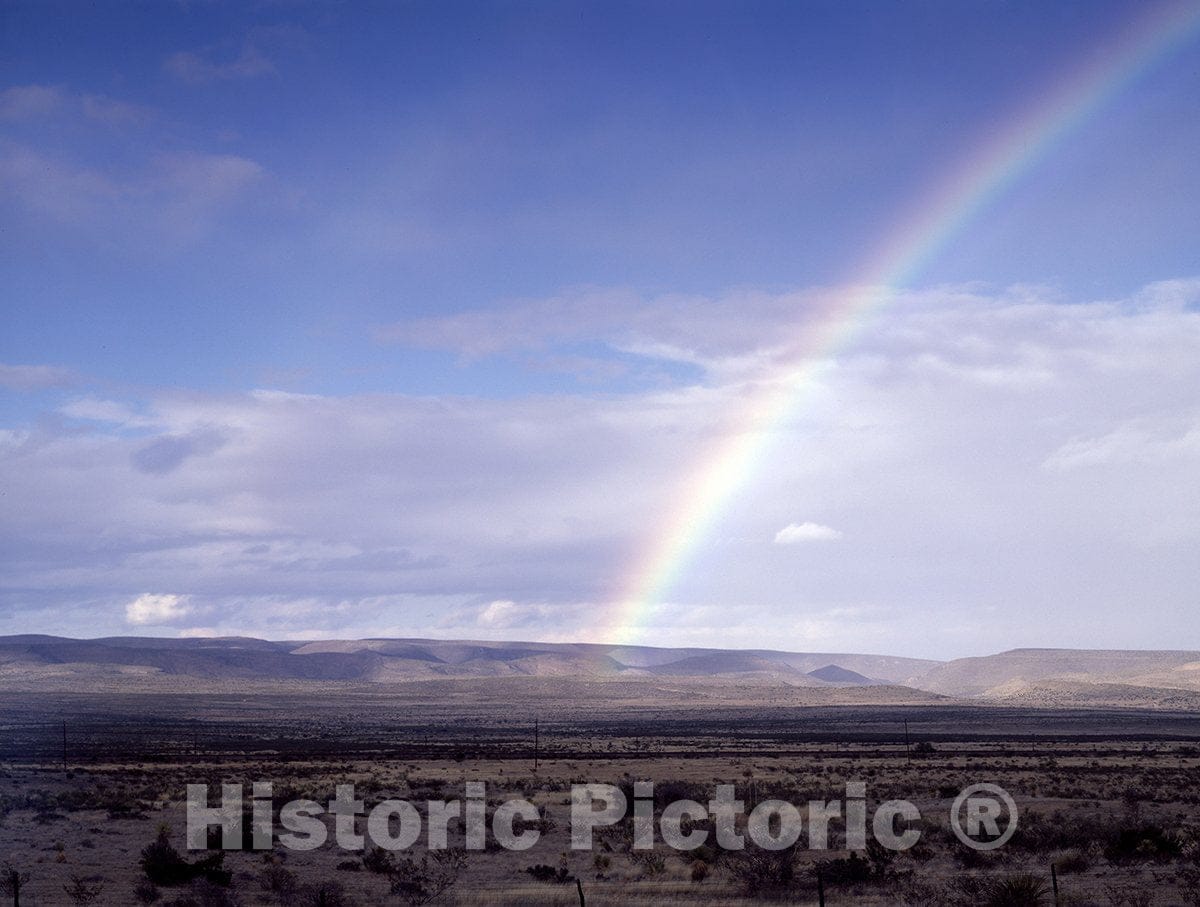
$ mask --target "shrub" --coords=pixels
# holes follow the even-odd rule
[[[1105,885],[1104,889],[1109,902],[1116,907],[1149,907],[1154,904],[1155,898],[1153,891],[1146,890],[1135,883],[1110,883]]]
[[[30,877],[28,873],[17,870],[12,864],[5,862],[0,868],[0,892],[12,898],[14,907],[19,907],[20,899],[20,894]]]
[[[281,900],[285,900],[292,895],[298,885],[294,874],[280,864],[269,864],[260,873],[259,880],[261,887]]]
[[[938,902],[951,904],[957,907],[1048,907],[1051,896],[1048,882],[1039,876],[1031,873],[1021,873],[1013,875],[998,877],[978,876],[960,876],[954,880],[945,892],[945,899]]]
[[[848,857],[825,861],[818,864],[824,882],[832,884],[858,884],[870,882],[883,882],[893,876],[891,868],[897,854],[872,839],[868,844],[865,858],[852,851]]]
[[[223,867],[224,852],[219,852],[194,862],[186,861],[170,843],[168,829],[161,828],[157,838],[142,851],[140,864],[148,880],[156,885],[178,886],[199,878],[220,886],[228,886],[233,875]]]
[[[241,907],[240,901],[224,886],[204,878],[200,878],[192,884],[189,893],[201,907]]]
[[[538,864],[527,868],[523,870],[537,881],[551,883],[565,883],[573,880],[565,865],[555,867],[545,864]]]
[[[1048,816],[1032,810],[1022,814],[1020,823],[1008,846],[1031,853],[1044,853],[1058,850],[1085,849],[1093,843],[1107,840],[1111,834],[1111,824],[1095,815],[1066,814],[1059,810]]]
[[[432,851],[419,861],[411,857],[398,861],[391,873],[390,893],[415,906],[428,903],[449,890],[457,881],[459,875],[466,864],[466,853],[459,849]]]
[[[710,872],[710,868],[708,864],[702,860],[695,860],[690,867],[690,877],[692,882],[701,882],[709,876]]]
[[[782,892],[793,887],[797,879],[796,869],[797,845],[782,850],[772,851],[749,847],[743,850],[730,852],[722,861],[722,866],[731,878],[749,897]]]
[[[138,904],[145,905],[150,905],[155,903],[160,899],[161,894],[157,886],[148,880],[141,880],[135,884],[133,891],[134,897]]]
[[[191,880],[190,865],[170,843],[168,829],[162,828],[154,841],[143,849],[140,862],[143,870],[150,882],[161,885],[179,885]]]
[[[1085,872],[1091,867],[1091,861],[1085,852],[1077,849],[1062,852],[1053,862],[1056,869],[1060,874],[1072,874]]]
[[[907,877],[897,887],[896,892],[899,902],[904,907],[924,907],[931,904],[954,904],[953,898],[944,885],[930,880]]]
[[[314,885],[308,885],[300,890],[297,902],[301,907],[352,907],[353,902],[340,883],[332,880]]]
[[[851,852],[848,858],[841,858],[820,862],[818,865],[823,881],[828,884],[837,885],[864,883],[872,880],[873,874],[870,863],[855,853]]]
[[[80,905],[90,904],[97,900],[104,887],[103,882],[91,882],[77,875],[72,875],[69,884],[62,886],[64,891],[73,903]]]
[[[361,860],[363,868],[373,873],[386,874],[390,873],[394,870],[396,865],[394,855],[389,851],[380,847],[374,847],[365,852]]]
[[[666,856],[653,851],[632,851],[630,855],[630,860],[645,876],[659,876],[666,868]]]
[[[999,861],[1000,857],[995,851],[981,851],[957,842],[952,851],[952,856],[962,869],[987,869]]]
[[[1183,845],[1179,837],[1172,831],[1163,829],[1156,825],[1144,825],[1137,827],[1128,827],[1118,830],[1109,840],[1104,849],[1104,856],[1109,862],[1117,864],[1150,860],[1163,862],[1176,858],[1182,853]]]

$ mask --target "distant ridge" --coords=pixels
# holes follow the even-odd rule
[[[275,641],[243,637],[181,638],[115,637],[85,640],[27,633],[0,638],[0,689],[79,689],[94,681],[112,683],[189,678],[223,682],[350,683],[378,684],[443,680],[547,678],[563,682],[668,682],[808,688],[814,691],[863,687],[907,687],[924,693],[1012,705],[1060,707],[1091,705],[1200,709],[1200,651],[1016,649],[991,655],[942,662],[883,655],[655,647],[577,643],[372,638],[357,640]]]
[[[880,682],[835,664],[831,664],[821,668],[807,672],[807,676],[823,681],[831,683],[865,685],[874,685]]]
[[[53,676],[124,673],[242,679],[383,682],[462,677],[545,676],[606,679],[661,676],[666,677],[726,678],[800,686],[818,686],[830,681],[807,673],[837,663],[852,683],[897,683],[938,666],[936,661],[868,655],[690,648],[668,649],[640,646],[533,642],[372,638],[355,640],[273,641],[241,637],[187,638],[112,637],[86,640],[40,635],[0,637],[0,686],[15,679]]]
[[[964,658],[944,663],[909,679],[910,684],[925,690],[959,696],[1007,696],[1015,681],[1033,685],[1043,681],[1059,681],[1077,684],[1116,684],[1128,686],[1200,691],[1200,650],[1085,650],[1054,648],[1019,648],[983,657]]]

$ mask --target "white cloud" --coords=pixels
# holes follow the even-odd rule
[[[82,397],[70,401],[58,408],[62,414],[72,418],[108,423],[128,427],[149,427],[155,424],[154,420],[138,414],[127,403],[93,397]]]
[[[490,602],[479,614],[478,622],[485,626],[503,626],[510,625],[515,617],[519,612],[518,606],[512,600],[498,600]]]
[[[792,523],[779,530],[774,537],[774,543],[778,545],[786,545],[814,541],[836,540],[843,537],[843,533],[831,527],[808,521],[801,523]]]
[[[187,597],[174,594],[154,594],[146,593],[139,596],[126,605],[125,614],[127,622],[136,625],[153,625],[170,623],[187,616],[191,610],[187,603]]]

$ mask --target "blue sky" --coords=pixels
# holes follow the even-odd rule
[[[1081,65],[1112,52],[1146,4],[1132,3],[926,2],[576,4],[10,3],[0,15],[0,197],[3,208],[0,426],[4,429],[5,547],[17,553],[0,601],[0,632],[256,632],[270,636],[384,633],[590,638],[637,550],[651,539],[665,495],[788,335],[943,177]],[[817,401],[779,429],[778,456],[753,477],[653,619],[648,641],[851,648],[954,655],[1018,644],[1068,644],[1087,614],[1083,644],[1169,645],[1185,630],[1197,576],[1194,481],[1197,471],[1194,350],[1200,197],[1200,43],[1193,39],[1124,87],[960,231],[890,309],[835,358]],[[778,530],[812,521],[840,535],[775,545]],[[1160,622],[1129,622],[1120,615],[1147,593],[1164,609]],[[1049,608],[1062,619],[1030,632],[1024,620]],[[946,627],[946,639],[927,639],[930,618]],[[1011,510],[1019,490],[1036,520]]]

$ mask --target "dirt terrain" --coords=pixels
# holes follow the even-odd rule
[[[1040,709],[958,701],[892,686],[794,687],[649,678],[592,682],[545,678],[454,679],[402,684],[209,682],[186,690],[149,676],[130,688],[6,693],[0,703],[0,858],[28,877],[21,902],[24,906],[76,904],[64,886],[98,887],[95,905],[194,904],[419,904],[411,876],[444,870],[452,883],[435,904],[577,904],[581,886],[588,905],[818,903],[817,867],[827,904],[1051,904],[1051,865],[1056,868],[1060,904],[1195,904],[1200,876],[1200,713],[1157,709]],[[277,806],[298,796],[326,803],[338,784],[352,783],[369,807],[387,799],[409,800],[424,813],[427,800],[463,799],[466,782],[484,781],[490,811],[509,798],[525,797],[539,807],[541,838],[532,850],[467,852],[448,869],[426,859],[423,844],[391,857],[326,845],[315,851],[232,851],[222,857],[228,883],[149,884],[141,860],[160,832],[189,861],[204,857],[183,847],[186,784],[272,781]],[[571,851],[568,833],[570,785],[591,782],[630,787],[637,779],[656,782],[656,809],[680,797],[707,803],[718,784],[731,784],[750,805],[774,798],[797,804],[844,797],[848,780],[866,782],[869,806],[902,797],[920,808],[920,843],[895,857],[877,852],[851,858],[835,819],[830,850],[729,853],[711,846],[689,854],[658,845],[649,855],[632,849],[629,823],[620,822],[590,851]],[[1021,814],[1015,838],[995,853],[963,847],[949,831],[949,805],[961,789],[980,780],[998,783],[1014,796]],[[451,843],[463,841],[451,823]]]

